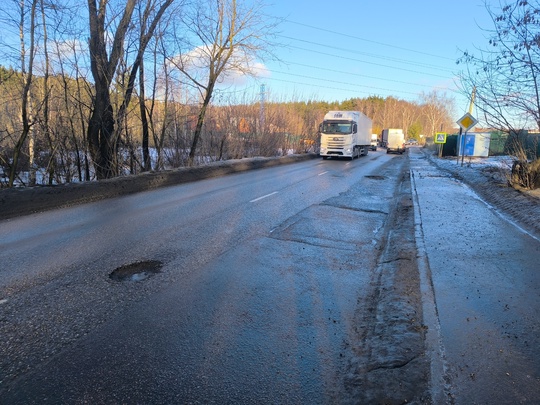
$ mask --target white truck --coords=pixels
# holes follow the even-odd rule
[[[319,125],[320,139],[320,155],[325,159],[332,157],[346,157],[352,160],[356,157],[368,154],[371,141],[372,124],[372,120],[359,111],[329,111],[324,117],[323,122]]]
[[[382,134],[382,146],[387,148],[387,153],[398,153],[402,154],[406,150],[405,143],[405,137],[402,129],[388,128],[390,129],[383,129]]]
[[[372,134],[371,139],[370,148],[371,150],[375,151],[377,150],[378,142],[378,135],[376,134]]]

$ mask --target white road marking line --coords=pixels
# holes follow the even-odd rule
[[[271,193],[260,197],[250,201],[252,203],[268,197],[278,193],[277,191],[272,193]]]
[[[319,176],[323,175],[329,172],[327,171],[325,171],[317,175]]]

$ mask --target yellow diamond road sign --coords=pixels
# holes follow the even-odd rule
[[[467,113],[461,117],[457,122],[457,124],[464,130],[462,131],[467,131],[479,122],[469,113]]]

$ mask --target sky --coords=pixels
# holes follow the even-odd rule
[[[423,0],[351,0],[347,1],[297,0],[266,0],[268,14],[285,19],[278,27],[278,41],[284,45],[273,49],[280,61],[265,61],[266,71],[258,81],[245,84],[250,90],[260,96],[263,83],[265,100],[288,101],[306,101],[310,100],[341,101],[357,97],[379,96],[384,98],[390,96],[417,102],[421,93],[428,93],[435,90],[456,100],[455,109],[456,120],[469,110],[469,97],[459,93],[456,81],[457,73],[462,66],[455,63],[465,50],[474,52],[479,48],[488,48],[488,31],[493,25],[483,0],[455,0],[451,1]],[[491,7],[498,7],[499,0],[488,0]]]
[[[410,101],[419,101],[421,95],[435,91],[455,100],[454,116],[457,121],[469,108],[469,97],[458,90],[457,73],[464,65],[457,65],[456,60],[465,52],[488,47],[489,30],[494,27],[485,5],[486,1],[490,7],[499,8],[499,1],[515,1],[509,0],[345,0],[340,1],[322,0],[241,0],[247,4],[261,2],[265,4],[264,14],[283,20],[276,29],[278,46],[272,49],[279,61],[265,60],[258,61],[260,75],[256,80],[244,78],[236,80],[234,86],[226,79],[213,98],[216,103],[230,98],[247,97],[249,101],[264,99],[270,101],[343,101],[351,98],[377,96],[385,98],[389,96]]]

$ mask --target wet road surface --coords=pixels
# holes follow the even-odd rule
[[[356,373],[374,371],[380,380],[386,369],[398,374],[405,364],[416,365],[422,350],[421,317],[410,305],[402,317],[399,307],[392,307],[392,322],[386,322],[385,313],[377,311],[380,286],[392,290],[391,283],[381,281],[381,274],[394,268],[398,257],[381,266],[390,230],[387,225],[407,162],[406,156],[387,156],[381,152],[353,161],[316,161],[261,171],[82,206],[4,222],[4,260],[13,264],[2,272],[4,282],[1,329],[9,342],[4,346],[1,403],[310,403],[357,402],[369,389],[349,389],[358,384]],[[141,259],[162,261],[161,272],[139,283],[111,281],[107,275],[120,264]],[[404,326],[413,328],[414,349],[401,353],[395,339]],[[414,382],[407,392],[393,391],[396,398],[413,398],[426,382]],[[390,344],[381,344],[387,330]],[[43,223],[43,231],[36,229],[36,223]]]
[[[539,241],[507,221],[466,186],[432,165],[419,149],[411,148],[408,156],[387,156],[379,151],[352,162],[316,161],[229,177],[225,183],[218,179],[0,222],[0,259],[4,266],[0,271],[0,330],[3,340],[0,349],[0,404],[61,403],[378,403],[431,402],[451,404],[534,403],[540,396],[539,346]],[[162,264],[159,272],[141,282],[117,282],[108,277],[116,267],[138,260],[153,260]]]
[[[508,222],[495,209],[484,202],[468,187],[432,165],[419,149],[411,149],[410,154],[413,187],[418,205],[417,218],[423,239],[420,244],[427,259],[433,290],[435,310],[439,320],[430,327],[438,329],[439,339],[431,349],[443,359],[437,364],[445,370],[435,370],[445,387],[439,387],[439,399],[458,404],[503,404],[536,403],[540,397],[540,292],[540,240]]]

